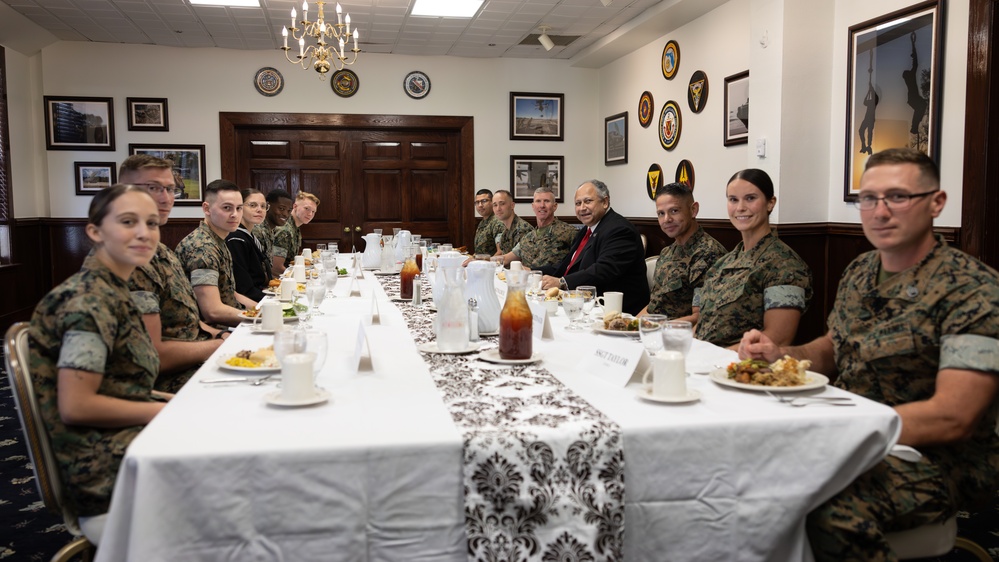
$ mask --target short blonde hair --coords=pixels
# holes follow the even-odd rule
[[[313,202],[317,206],[321,203],[318,197],[310,193],[303,191],[299,191],[296,198],[296,202],[304,199]]]

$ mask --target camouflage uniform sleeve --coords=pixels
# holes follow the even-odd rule
[[[778,251],[773,252],[774,259],[767,265],[769,274],[765,280],[764,297],[764,311],[776,308],[794,308],[802,311],[806,309],[811,296],[811,275],[809,267],[789,248],[783,247]]]
[[[941,338],[940,369],[961,369],[995,373],[999,373],[999,342],[996,338],[973,334],[960,334],[956,335],[946,335]]]
[[[291,232],[283,227],[276,229],[273,237],[272,256],[275,257],[287,258],[293,254],[289,250],[292,244],[292,236]]]
[[[141,314],[160,314],[160,308],[159,299],[155,293],[148,291],[142,291],[132,290],[130,296],[133,303]]]
[[[113,312],[100,306],[101,302],[95,295],[85,294],[71,300],[62,307],[57,321],[63,336],[57,367],[73,369],[104,374],[109,351],[113,346],[117,323]]]
[[[184,264],[185,270],[189,272],[192,287],[204,285],[218,286],[222,261],[219,257],[217,249],[209,240],[195,245],[186,255]]]

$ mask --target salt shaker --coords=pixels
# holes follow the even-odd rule
[[[413,293],[411,305],[416,306],[422,306],[422,293],[421,295],[422,283],[419,275],[413,279]]]
[[[476,298],[468,298],[468,305],[469,329],[469,342],[476,342],[480,341],[478,326],[478,304]]]

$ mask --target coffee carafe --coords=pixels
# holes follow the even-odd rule
[[[381,258],[381,236],[376,233],[370,233],[363,236],[365,243],[365,248],[362,257],[362,268],[375,268],[379,267]]]

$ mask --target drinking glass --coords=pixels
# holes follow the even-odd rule
[[[529,284],[528,291],[541,301],[543,298],[543,294],[541,289],[542,283],[542,274],[539,272],[531,272],[529,280]]]
[[[681,321],[675,320],[666,322],[662,330],[663,349],[667,351],[678,351],[686,355],[689,351],[692,344],[693,336],[692,324],[688,321]]]
[[[333,291],[338,281],[338,272],[334,262],[333,267],[325,270],[323,276],[323,282],[326,289],[326,298],[335,298]]]
[[[652,314],[639,317],[639,331],[642,342],[646,350],[650,356],[663,349],[664,345],[664,327],[668,319],[666,315]]]
[[[589,319],[590,314],[594,308],[597,300],[597,291],[595,286],[577,286],[576,291],[582,294],[584,299],[583,306],[584,322]]]
[[[373,233],[380,237],[381,235],[382,237],[383,229],[377,228],[376,228],[374,230],[373,228]]]
[[[317,243],[316,246],[316,251],[320,253],[320,255],[327,250],[327,244],[323,243]]]
[[[584,302],[584,298],[582,294],[574,291],[567,294],[562,300],[562,307],[570,322],[566,329],[568,331],[582,331],[586,329],[582,326],[577,322],[582,316]]]
[[[273,345],[275,356],[281,365],[287,355],[295,353],[301,353],[305,352],[306,341],[305,336],[305,330],[294,328],[292,329],[285,329],[275,333]]]
[[[332,255],[334,259],[338,259],[339,253],[338,243],[333,242],[335,243],[329,243],[328,246],[328,250]]]
[[[305,348],[303,351],[315,354],[314,371],[314,379],[317,377],[327,358],[328,342],[328,336],[325,331],[317,330],[305,330]]]
[[[393,237],[399,236],[398,235],[402,229],[400,228],[393,228]]]
[[[322,303],[326,293],[326,287],[322,279],[311,279],[307,282],[306,289],[306,295],[311,306],[312,310],[310,317],[324,315],[319,310],[320,303]]]

